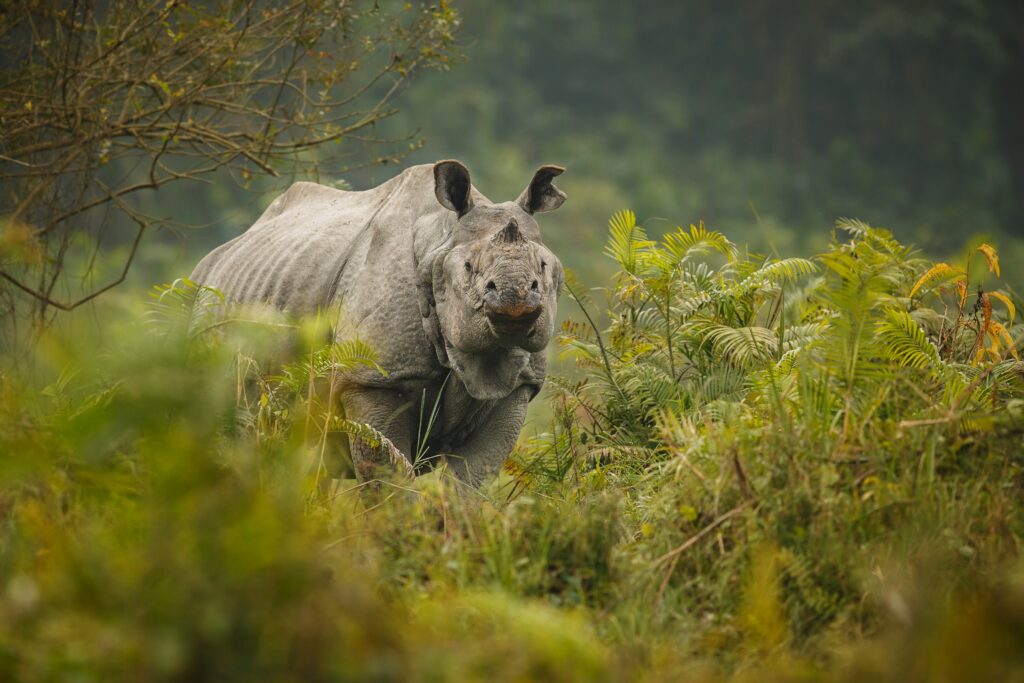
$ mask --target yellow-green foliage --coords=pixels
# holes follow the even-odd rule
[[[344,435],[375,441],[376,431],[344,420],[329,398],[336,371],[357,363],[375,368],[373,351],[356,340],[324,346],[324,320],[297,323],[251,311],[220,320],[218,294],[184,281],[157,290],[144,322],[111,314],[103,346],[54,332],[39,344],[36,381],[23,372],[0,375],[0,680],[35,681],[437,681],[1008,680],[1024,669],[1024,585],[1019,554],[1024,493],[1024,367],[1012,354],[1021,333],[1010,292],[937,292],[934,277],[910,293],[932,266],[878,228],[844,221],[827,253],[806,260],[743,254],[722,235],[698,224],[649,240],[631,212],[612,220],[608,253],[619,266],[600,316],[592,301],[602,298],[569,276],[570,297],[586,306],[564,329],[561,350],[578,364],[573,378],[549,378],[554,419],[524,439],[495,486],[478,493],[459,491],[442,471],[412,481],[403,469],[374,488],[345,479]],[[988,350],[998,323],[1011,338],[978,358],[978,338]]]

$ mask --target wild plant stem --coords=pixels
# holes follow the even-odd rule
[[[666,326],[666,344],[667,344],[671,376],[675,376],[675,369],[672,334],[671,323],[671,280],[666,290],[665,324]]]
[[[603,361],[608,379],[615,388],[623,400],[627,400],[625,394],[614,378],[606,348],[603,342],[601,332],[581,300],[572,289],[567,281],[565,285],[571,296],[583,313],[594,332]]]

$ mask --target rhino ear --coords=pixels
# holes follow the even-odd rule
[[[557,209],[566,199],[566,194],[552,184],[552,180],[566,170],[562,167],[554,165],[545,165],[539,167],[530,183],[517,200],[518,204],[529,214]]]
[[[460,218],[472,208],[471,183],[468,169],[458,161],[452,160],[446,160],[435,163],[433,170],[435,185],[435,195],[441,205],[457,213]]]

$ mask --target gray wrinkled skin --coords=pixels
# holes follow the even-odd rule
[[[327,311],[338,312],[337,340],[358,337],[373,347],[387,376],[362,367],[343,376],[341,398],[347,418],[366,422],[383,432],[407,458],[416,452],[421,438],[420,414],[429,415],[440,391],[440,410],[427,440],[427,458],[445,454],[450,468],[463,480],[476,485],[495,475],[514,445],[525,418],[527,404],[538,392],[545,377],[546,347],[552,335],[563,273],[559,260],[543,244],[534,214],[559,207],[566,197],[550,181],[563,170],[555,166],[542,166],[517,200],[494,204],[472,187],[467,169],[456,161],[412,167],[376,188],[360,192],[341,191],[312,183],[298,182],[276,199],[248,231],[211,252],[197,266],[190,279],[221,290],[233,304],[266,304],[295,316]],[[360,477],[371,477],[376,456],[368,449],[353,443],[353,459]]]

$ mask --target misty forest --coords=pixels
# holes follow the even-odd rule
[[[1024,253],[1024,8],[1016,0],[732,2],[573,0],[5,0],[0,3],[0,681],[661,681],[1024,682]]]

